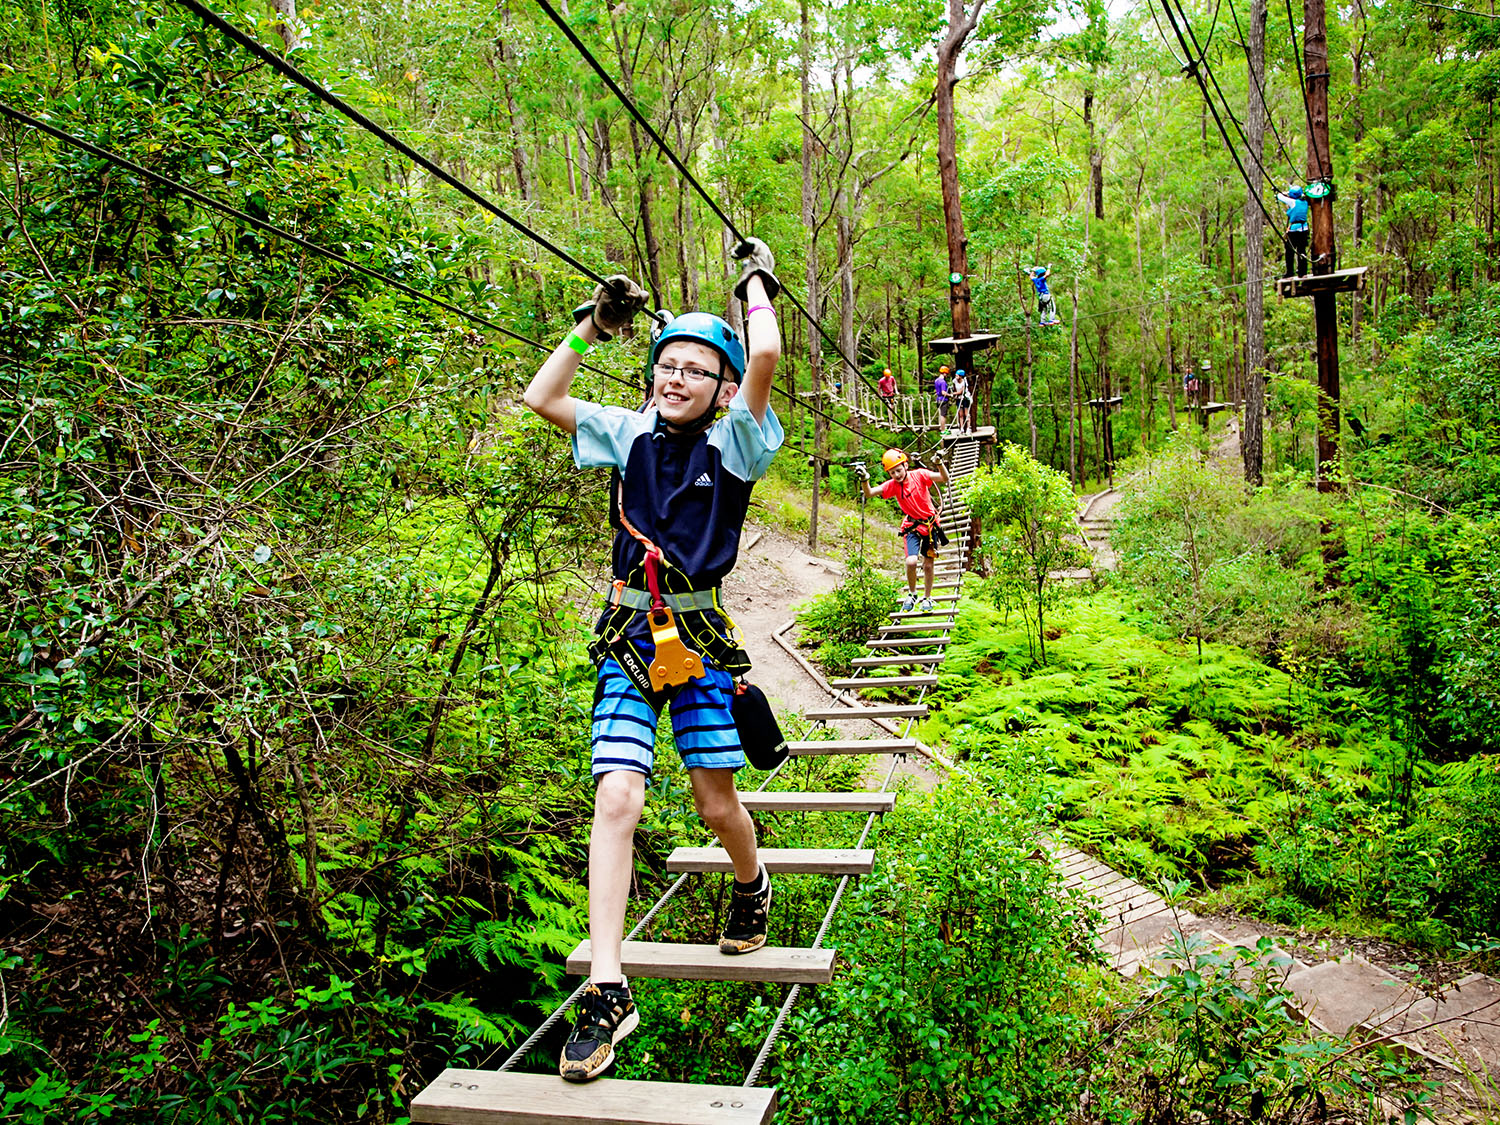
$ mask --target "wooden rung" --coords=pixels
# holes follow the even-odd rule
[[[928,611],[914,610],[909,612],[897,611],[889,614],[893,620],[899,622],[917,618],[927,619],[938,618],[943,619],[928,627],[934,628],[947,627],[951,624],[957,612],[956,607],[949,607]]]
[[[804,713],[805,719],[821,721],[853,719],[864,720],[882,718],[919,718],[928,716],[928,708],[925,704],[901,705],[872,704],[866,706],[810,710]]]
[[[719,980],[821,984],[832,980],[834,949],[766,946],[749,954],[727,955],[720,953],[717,946],[627,941],[621,946],[621,966],[626,976],[661,979]],[[588,975],[592,964],[591,944],[586,938],[570,954],[567,961],[568,972],[574,975]]]
[[[895,639],[874,639],[866,642],[866,647],[874,649],[904,649],[947,645],[949,639],[945,636],[938,637],[922,637]]]
[[[773,1118],[777,1100],[776,1089],[614,1079],[604,1078],[585,1084],[569,1083],[555,1075],[450,1068],[444,1071],[410,1102],[410,1120],[427,1125],[579,1125],[608,1122],[624,1125],[767,1125]]]
[[[778,791],[739,794],[742,807],[752,811],[838,811],[887,813],[894,808],[896,794],[888,792],[820,792]]]
[[[883,636],[887,634],[900,633],[929,632],[942,632],[943,636],[931,639],[947,642],[948,638],[945,632],[952,627],[950,620],[937,623],[925,624],[900,623],[881,626],[879,633]]]
[[[908,753],[916,749],[915,739],[860,739],[856,740],[825,740],[787,743],[791,756],[824,756],[838,754]]]
[[[906,654],[900,655],[856,658],[851,661],[853,667],[894,667],[923,664],[940,664],[945,657],[941,654]]]
[[[849,689],[874,688],[908,686],[914,687],[925,686],[934,686],[937,682],[938,677],[934,675],[867,677],[831,681],[830,686],[836,689],[842,688]]]
[[[873,849],[759,848],[758,855],[768,873],[827,874],[867,874],[873,867],[874,853]],[[726,849],[709,847],[678,847],[667,858],[666,869],[670,872],[733,872],[733,865]]]

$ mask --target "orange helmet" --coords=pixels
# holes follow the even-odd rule
[[[888,473],[892,472],[894,468],[907,462],[908,458],[904,452],[898,449],[892,448],[886,450],[882,457],[882,467]]]
[[[892,374],[891,369],[887,368],[883,372],[883,376],[889,376]]]
[[[945,375],[949,373],[951,369],[946,365],[940,366],[940,373]]]

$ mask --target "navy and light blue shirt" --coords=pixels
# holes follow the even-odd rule
[[[577,467],[611,467],[620,474],[624,515],[631,525],[660,548],[669,565],[662,573],[663,592],[676,593],[717,588],[734,565],[754,483],[763,477],[784,439],[783,426],[768,407],[763,422],[757,422],[742,397],[733,398],[726,413],[702,431],[687,435],[670,433],[655,412],[642,413],[619,407],[579,402],[572,450]],[[677,615],[685,641],[717,665],[734,672],[744,653],[730,638],[733,627],[720,614],[711,610]],[[613,576],[643,590],[645,547],[618,524],[617,497],[611,496],[611,520],[618,525],[612,551]],[[648,615],[615,607],[606,610],[596,629],[606,648],[624,639],[651,652]]]

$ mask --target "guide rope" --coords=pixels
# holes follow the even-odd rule
[[[413,298],[433,304],[477,324],[550,355],[553,349],[541,342],[508,329],[492,320],[434,295],[417,289],[397,279],[205,194],[185,184],[175,181],[123,156],[105,149],[0,101],[0,114],[167,189],[180,194],[236,220],[387,285]],[[634,389],[638,385],[633,381],[586,363],[580,365],[592,372]]]

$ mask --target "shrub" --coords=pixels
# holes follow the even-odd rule
[[[865,556],[856,554],[849,557],[844,581],[828,592],[814,597],[796,616],[805,642],[820,645],[836,642],[859,644],[870,637],[885,623],[902,589],[900,581],[874,569]]]

